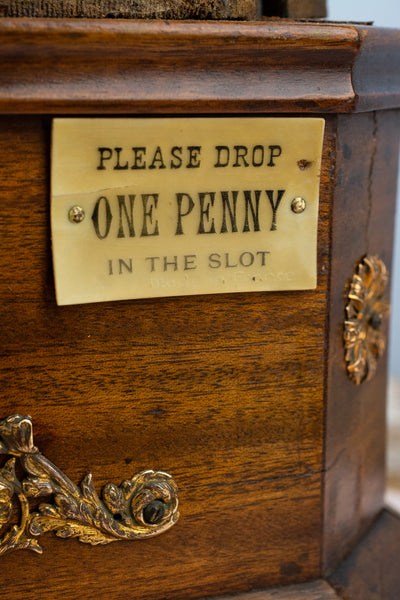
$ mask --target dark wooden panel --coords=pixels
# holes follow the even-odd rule
[[[326,0],[286,0],[287,8],[286,7],[288,17],[293,19],[310,18],[325,18],[327,15],[327,4]]]
[[[375,519],[382,507],[385,484],[384,464],[385,460],[385,426],[386,354],[380,361],[376,375],[372,380],[357,386],[347,377],[343,345],[343,325],[345,317],[346,291],[357,264],[365,254],[379,255],[390,271],[393,236],[393,219],[397,177],[399,116],[397,112],[382,112],[338,118],[336,177],[333,211],[333,233],[330,308],[330,320],[326,430],[326,460],[324,526],[324,570],[328,573],[340,562]]]
[[[400,551],[400,517],[385,511],[365,538],[332,576],[330,580],[340,596],[350,600],[398,600],[400,591],[400,571],[398,567],[398,559]]]
[[[326,0],[262,0],[262,11],[265,16],[274,17],[279,17],[296,19],[311,18],[323,18],[327,16]]]
[[[153,540],[95,548],[45,535],[43,556],[16,552],[1,560],[8,598],[36,599],[39,588],[43,597],[76,599],[75,581],[79,580],[79,598],[103,597],[177,600],[305,581],[319,576],[321,541],[321,486],[326,308],[328,262],[329,178],[335,119],[328,120],[323,166],[318,260],[319,284],[317,291],[200,296],[61,307],[55,305],[51,267],[48,205],[49,189],[49,122],[47,118],[2,118],[0,133],[2,194],[0,208],[4,231],[0,241],[0,385],[2,392],[2,417],[16,412],[31,414],[35,425],[35,441],[45,455],[77,482],[90,470],[98,487],[110,481],[118,483],[144,468],[164,469],[173,475],[180,488],[182,518],[170,532]]]

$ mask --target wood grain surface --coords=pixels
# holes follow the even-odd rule
[[[41,0],[0,0],[0,16],[11,17],[90,18],[119,18],[134,19],[138,18],[151,19],[252,19],[258,17],[260,8],[258,0],[137,0],[131,0],[49,0],[45,2]]]
[[[328,582],[320,580],[311,583],[291,586],[286,586],[283,588],[277,588],[256,592],[252,592],[245,594],[237,594],[234,596],[221,598],[218,600],[338,600],[339,597]],[[214,597],[208,600],[216,600]]]
[[[152,114],[178,113],[213,114],[270,112],[289,113],[345,113],[395,107],[400,104],[400,42],[397,32],[343,25],[265,21],[261,23],[194,23],[103,20],[0,19],[0,113],[147,114],[150,106]]]
[[[10,598],[36,599],[38,595],[76,600],[74,581],[79,580],[79,598],[103,597],[152,599],[185,598],[236,592],[317,578],[320,571],[324,366],[330,197],[330,156],[333,149],[334,119],[328,119],[323,163],[318,258],[319,285],[317,291],[203,296],[59,307],[55,303],[50,249],[49,214],[49,166],[50,120],[46,118],[2,117],[0,131],[2,195],[1,208],[5,231],[0,244],[0,328],[1,350],[0,379],[3,417],[17,412],[33,416],[36,443],[43,453],[77,483],[90,471],[98,488],[110,481],[117,483],[148,468],[170,472],[180,486],[181,521],[169,532],[153,540],[95,548],[47,535],[43,540],[44,555],[11,554],[2,558],[3,586]],[[112,565],[113,578],[104,575]]]
[[[398,111],[384,111],[376,113],[338,118],[336,172],[336,184],[333,202],[333,224],[330,305],[330,319],[326,428],[326,451],[324,550],[324,569],[327,574],[341,561],[370,526],[382,508],[385,486],[385,413],[387,352],[380,362],[376,375],[372,380],[357,387],[346,375],[343,345],[343,323],[349,282],[359,261],[366,254],[378,255],[385,263],[390,273],[393,238],[393,217],[396,194],[399,128],[400,121]],[[388,322],[383,325],[387,336]]]

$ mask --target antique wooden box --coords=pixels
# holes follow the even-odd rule
[[[305,598],[309,600],[399,598],[400,588],[398,564],[400,525],[396,516],[383,510],[384,487],[386,356],[388,286],[386,270],[390,275],[398,154],[400,90],[400,33],[361,25],[276,21],[220,23],[21,19],[0,19],[0,124],[1,219],[0,254],[1,441],[0,502],[3,548],[29,546],[3,555],[1,593],[9,599],[191,599],[240,593],[255,600]],[[298,119],[322,120],[324,131],[320,170],[315,289],[199,293],[57,305],[55,289],[50,212],[52,133],[54,122],[92,117],[114,119],[228,119],[229,130],[241,119],[292,119],[294,132]],[[93,258],[90,250],[77,260],[71,244],[72,271],[85,273]],[[138,518],[138,539],[110,542],[133,523]],[[122,482],[149,470],[170,474],[178,488],[166,476],[150,475],[119,488]],[[307,170],[307,145],[292,166],[295,173]],[[140,497],[132,500],[133,517],[123,513],[135,484]],[[30,438],[30,420],[11,416],[31,415],[35,441]],[[162,521],[168,530],[150,539]],[[9,503],[14,492],[14,510],[9,520]],[[17,524],[10,543],[10,523]],[[70,145],[71,157],[82,156]]]

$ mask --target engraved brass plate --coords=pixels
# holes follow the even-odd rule
[[[62,305],[113,300],[212,293],[314,289],[316,285],[316,258],[319,186],[324,120],[317,118],[60,118],[53,121],[52,162],[52,236],[57,302]]]

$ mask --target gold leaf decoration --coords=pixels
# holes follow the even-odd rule
[[[93,545],[106,544],[119,540],[133,540],[155,536],[169,529],[179,519],[177,487],[171,476],[163,472],[145,471],[122,483],[119,488],[111,482],[104,487],[101,500],[96,491],[91,474],[86,476],[79,487],[38,451],[33,444],[33,434],[31,417],[14,415],[0,423],[0,453],[14,455],[0,471],[0,527],[7,525],[11,515],[13,498],[18,497],[21,510],[20,523],[9,528],[0,540],[0,555],[13,550],[28,549],[41,553],[41,549],[35,537],[52,531],[60,538],[78,538],[81,542]],[[35,498],[48,495],[52,502],[40,504],[35,512],[30,512],[28,498]],[[27,476],[20,482],[15,473],[17,456]]]
[[[345,355],[348,375],[355,384],[359,385],[365,381],[369,381],[375,375],[378,360],[382,355],[385,349],[386,343],[385,337],[381,330],[383,319],[389,312],[389,305],[384,296],[388,282],[388,272],[383,262],[377,256],[365,256],[358,265],[350,284],[344,331]]]
[[[12,498],[14,494],[13,487],[5,480],[0,476],[0,528],[4,526],[8,522],[11,515],[12,507]]]

